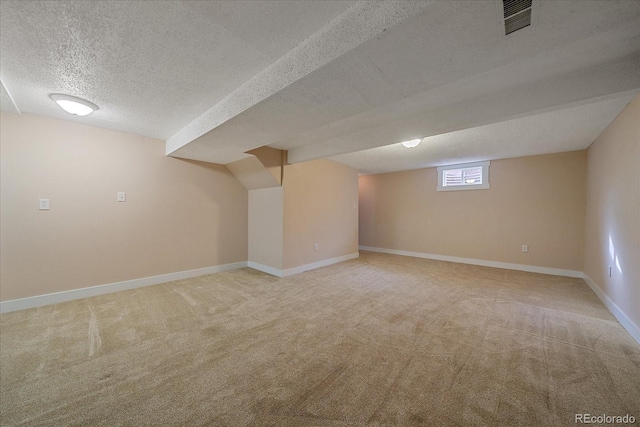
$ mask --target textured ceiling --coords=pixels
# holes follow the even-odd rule
[[[354,3],[337,1],[305,2],[275,1],[264,2],[230,1],[226,2],[186,1],[4,1],[0,3],[0,40],[1,52],[0,75],[23,112],[68,119],[67,115],[48,99],[49,93],[58,92],[82,97],[99,105],[100,112],[81,120],[85,123],[164,139],[168,138],[304,40]]]
[[[264,145],[288,150],[291,163],[328,157],[357,167],[365,172],[394,170],[470,160],[518,156],[586,148],[640,88],[640,1],[533,0],[532,25],[505,37],[499,1],[217,2],[180,1],[168,2],[40,2],[3,0],[0,4],[1,46],[2,110],[17,113],[8,92],[20,110],[165,139],[168,155],[225,164],[245,158],[245,152]],[[54,91],[83,97],[101,106],[99,111],[83,119],[70,117],[47,98]],[[429,137],[418,149],[401,151],[394,143],[418,137]],[[506,143],[519,127],[528,130],[517,142]],[[490,134],[493,142],[474,143]]]

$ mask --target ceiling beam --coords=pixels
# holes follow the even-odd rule
[[[387,0],[375,2],[360,1],[325,26],[254,77],[239,87],[226,97],[167,140],[166,154],[181,157],[179,149],[201,137],[211,130],[248,109],[370,39],[390,27],[420,12],[432,2],[428,1],[392,1]],[[251,147],[249,142],[249,146],[235,148],[241,159],[242,153],[259,145]],[[227,153],[231,147],[218,147]],[[211,149],[203,149],[197,151],[205,150],[210,154]],[[226,156],[227,161],[234,158]]]

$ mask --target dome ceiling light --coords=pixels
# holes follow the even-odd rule
[[[90,114],[94,111],[99,109],[98,106],[84,99],[68,95],[62,94],[51,94],[50,97],[53,100],[65,111],[71,114],[79,116],[86,116]]]
[[[423,139],[412,139],[414,140],[405,141],[401,143],[404,147],[409,148],[413,148],[420,144],[422,140]]]

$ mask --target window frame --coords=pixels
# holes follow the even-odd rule
[[[473,190],[490,189],[489,175],[490,161],[483,161],[481,162],[477,162],[461,164],[449,165],[437,167],[437,191],[456,191]],[[472,168],[473,167],[482,167],[482,184],[472,184],[448,186],[443,186],[444,171]]]

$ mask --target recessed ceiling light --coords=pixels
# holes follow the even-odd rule
[[[50,98],[56,102],[62,109],[71,114],[79,116],[85,116],[91,114],[93,111],[98,110],[98,106],[86,100],[76,97],[68,95],[60,94],[51,94]]]
[[[421,140],[422,139],[412,139],[414,140],[405,141],[401,143],[404,147],[408,148],[412,148],[415,147],[420,144]]]

